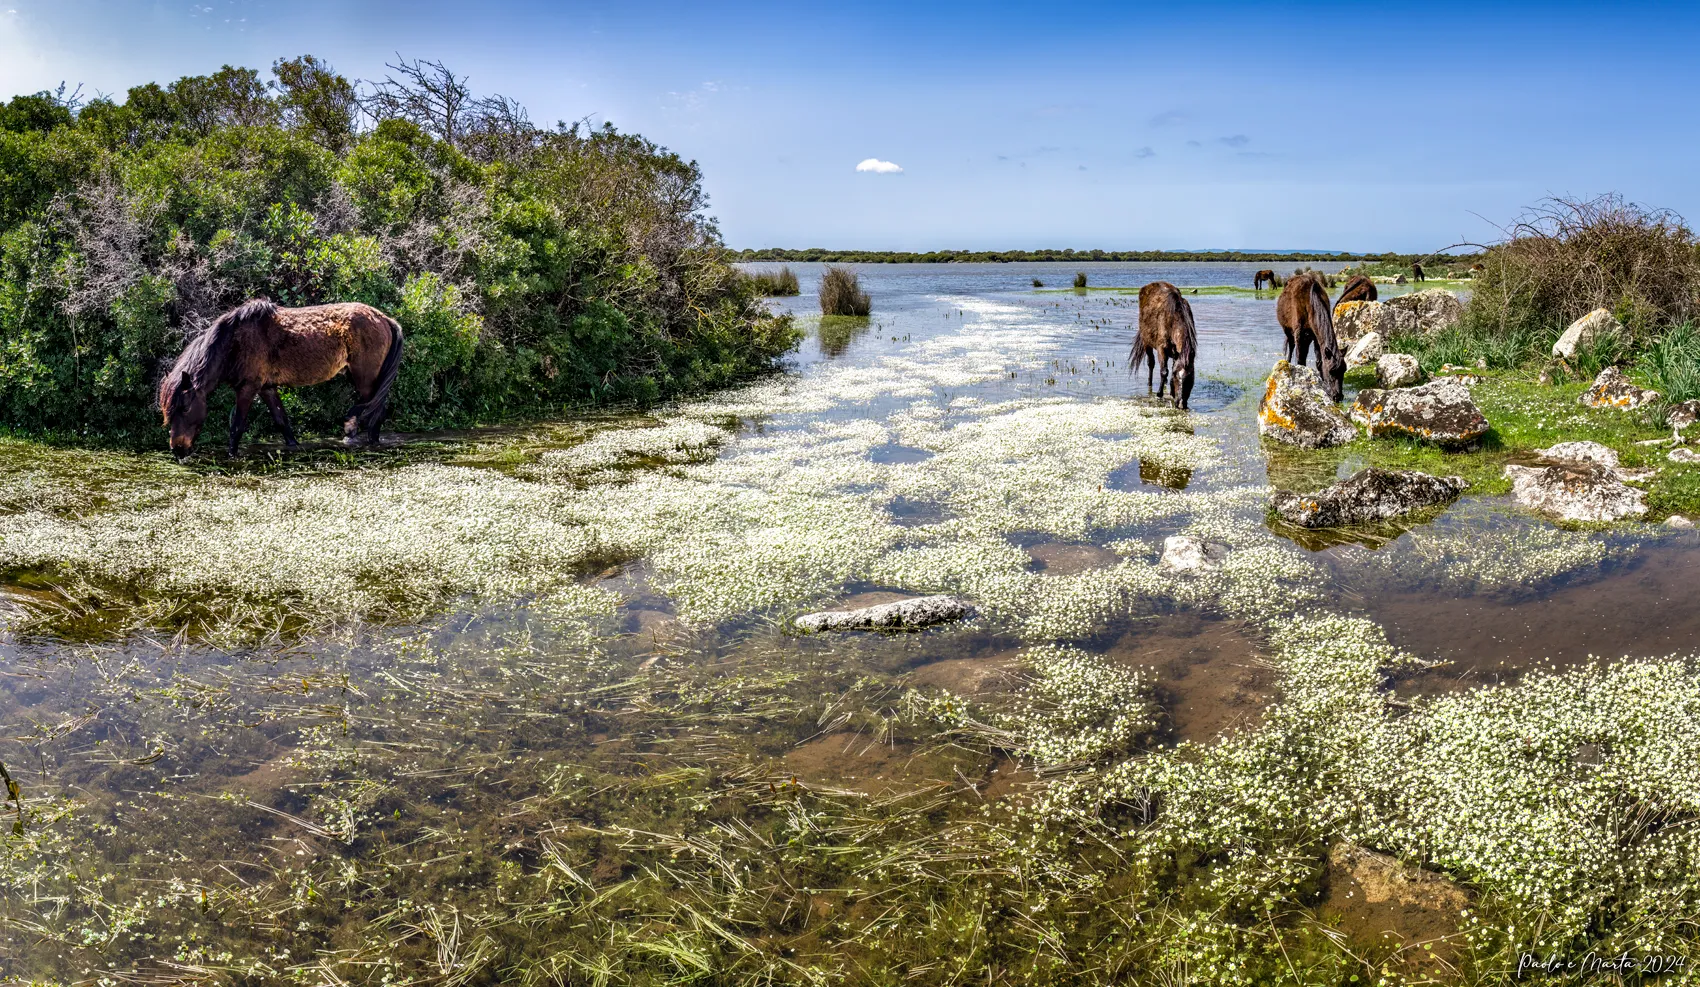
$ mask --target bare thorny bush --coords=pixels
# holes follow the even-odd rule
[[[1693,320],[1700,311],[1700,243],[1682,218],[1671,211],[1646,208],[1614,194],[1588,199],[1552,198],[1535,207],[1505,231],[1505,243],[1486,252],[1483,271],[1473,290],[1471,317],[1479,329],[1547,337],[1596,308],[1607,308],[1629,329],[1635,343],[1644,345],[1663,330]]]

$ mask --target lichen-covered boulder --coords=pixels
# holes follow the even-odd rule
[[[1426,335],[1436,334],[1457,323],[1465,313],[1463,303],[1451,292],[1444,289],[1428,289],[1390,298],[1385,303],[1396,322],[1397,331],[1413,331]]]
[[[1277,492],[1270,502],[1276,514],[1290,523],[1307,528],[1327,528],[1377,522],[1451,501],[1470,485],[1461,477],[1437,477],[1416,471],[1392,470],[1369,467],[1321,491],[1311,493]]]
[[[1221,543],[1208,541],[1194,536],[1174,535],[1166,538],[1159,568],[1170,573],[1196,572],[1217,568],[1230,552],[1229,546]]]
[[[1700,464],[1700,453],[1688,448],[1677,448],[1671,450],[1667,455],[1668,459],[1674,462],[1690,465],[1695,464]]]
[[[975,608],[965,601],[945,594],[907,599],[851,610],[818,612],[797,617],[793,622],[797,629],[810,633],[833,630],[886,629],[892,630],[918,628],[940,623],[965,619],[976,614]]]
[[[1407,354],[1383,354],[1376,362],[1377,382],[1384,388],[1400,388],[1415,385],[1421,382],[1423,375],[1419,362],[1415,357]]]
[[[1659,400],[1660,392],[1642,388],[1629,379],[1619,368],[1612,366],[1602,370],[1580,400],[1582,404],[1592,407],[1605,408],[1633,409]]]
[[[1461,448],[1475,443],[1488,431],[1490,424],[1471,398],[1467,385],[1453,378],[1441,378],[1416,387],[1389,389],[1365,389],[1359,392],[1350,412],[1352,420],[1364,425],[1371,436],[1391,435],[1411,437],[1447,448]]]
[[[1619,334],[1624,329],[1606,308],[1598,308],[1573,322],[1561,335],[1552,348],[1552,357],[1567,360],[1573,358],[1580,349],[1605,336]]]
[[[1284,360],[1277,362],[1269,378],[1265,393],[1260,402],[1258,418],[1260,434],[1304,449],[1314,449],[1342,445],[1352,441],[1357,434],[1349,419],[1323,389],[1321,378],[1313,368],[1291,365]]]
[[[1606,522],[1645,514],[1644,492],[1624,483],[1617,469],[1592,462],[1574,462],[1541,467],[1509,465],[1504,468],[1504,475],[1513,481],[1513,496],[1520,504],[1561,520],[1588,522]]]
[[[1351,346],[1346,355],[1346,364],[1349,369],[1370,364],[1377,361],[1385,351],[1385,341],[1379,332],[1371,331],[1361,336]],[[1346,305],[1356,305],[1365,303],[1350,302]]]
[[[1695,522],[1683,515],[1673,515],[1666,519],[1665,525],[1670,528],[1687,530],[1696,528]]]
[[[1384,303],[1377,301],[1348,301],[1335,306],[1333,313],[1333,322],[1337,338],[1343,341],[1359,340],[1371,334],[1385,335],[1392,330],[1392,321],[1388,315],[1389,311]]]
[[[1543,459],[1559,463],[1593,463],[1615,469],[1619,464],[1619,456],[1616,451],[1600,443],[1591,441],[1566,441],[1536,451]]]

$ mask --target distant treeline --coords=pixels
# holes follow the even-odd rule
[[[1219,251],[1122,251],[1058,249],[995,251],[945,250],[923,252],[764,248],[739,250],[735,258],[741,262],[914,263],[1104,262],[1185,262],[1190,261],[1284,263],[1297,262],[1404,263],[1420,258],[1425,263],[1443,263],[1459,259],[1462,255],[1439,254],[1425,255],[1386,253],[1311,253]]]

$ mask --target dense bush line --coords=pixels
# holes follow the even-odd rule
[[[401,62],[382,83],[354,84],[307,55],[274,64],[269,83],[253,70],[227,67],[212,75],[136,87],[122,100],[77,101],[62,92],[20,96],[0,106],[0,426],[15,431],[142,436],[158,428],[151,397],[163,363],[224,308],[255,295],[294,305],[357,299],[393,312],[407,331],[408,347],[391,419],[401,428],[473,423],[610,401],[645,401],[729,382],[767,367],[796,340],[789,319],[767,316],[755,286],[735,270],[705,207],[698,166],[638,136],[577,126],[535,127],[512,99],[473,97],[464,80],[436,63]],[[289,396],[294,413],[326,426],[347,396],[340,383]]]
[[[1117,262],[1366,262],[1395,264],[1407,271],[1412,260],[1441,264],[1464,259],[1450,254],[1429,255],[1277,252],[1207,251],[1123,251],[1056,249],[994,251],[944,250],[923,252],[764,248],[741,250],[736,259],[743,262],[910,263]]]

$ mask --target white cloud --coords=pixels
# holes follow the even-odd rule
[[[897,174],[903,172],[903,168],[894,162],[886,161],[870,157],[857,164],[855,170],[859,172],[864,172],[880,174]]]

